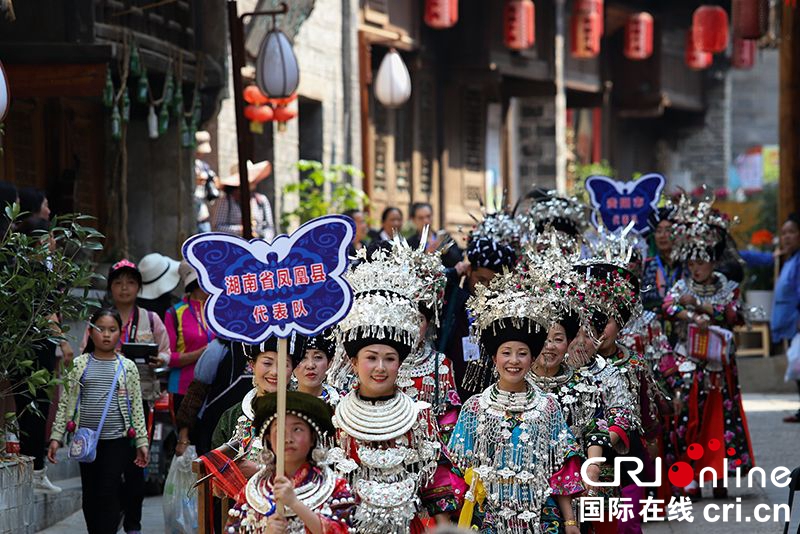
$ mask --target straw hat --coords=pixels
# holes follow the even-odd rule
[[[210,143],[211,137],[209,132],[205,131],[198,131],[195,133],[196,145],[197,143],[196,153],[201,154],[208,154],[212,152],[211,144]]]
[[[176,288],[180,280],[179,269],[180,262],[158,253],[152,253],[143,257],[139,263],[139,269],[142,279],[142,284],[140,296],[145,299],[152,300],[172,291]]]
[[[182,260],[179,264],[178,272],[182,283],[185,290],[188,285],[197,280],[198,276],[196,271],[186,260]]]
[[[248,180],[251,186],[257,184],[266,178],[271,174],[272,168],[270,161],[262,161],[258,163],[253,163],[249,161],[247,162],[248,174]],[[238,163],[231,167],[230,175],[221,179],[221,184],[224,186],[235,186],[233,187],[240,186],[238,170]]]

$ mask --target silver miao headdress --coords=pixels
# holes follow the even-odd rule
[[[582,235],[589,227],[587,213],[589,208],[576,197],[560,197],[556,191],[540,191],[532,197],[533,201],[527,214],[530,232],[550,224],[557,230],[574,235]]]
[[[725,249],[730,225],[738,223],[738,218],[731,219],[728,215],[712,207],[715,198],[709,195],[695,204],[685,192],[678,200],[673,213],[673,240],[672,259],[676,261],[685,262],[690,260],[713,261],[720,258]]]

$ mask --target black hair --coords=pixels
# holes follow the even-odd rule
[[[409,212],[409,217],[413,219],[416,215],[417,211],[424,208],[429,208],[433,213],[433,208],[431,204],[427,202],[416,202],[411,205]]]
[[[89,322],[94,325],[103,317],[112,317],[117,324],[120,330],[122,330],[123,322],[120,315],[116,310],[109,308],[101,308],[92,315]],[[91,334],[88,338],[87,344],[83,351],[85,353],[91,353],[95,351],[95,346],[91,336]],[[90,330],[93,326],[89,326]]]
[[[199,284],[197,280],[195,280],[186,285],[185,289],[185,293],[189,294],[199,287]]]
[[[785,222],[793,222],[800,230],[800,213],[795,212],[790,214],[789,214]]]
[[[572,342],[576,338],[580,328],[580,321],[579,316],[575,313],[566,313],[557,321],[564,329],[568,342]]]
[[[349,217],[354,220],[354,215],[358,213],[362,213],[362,209],[348,209],[341,214],[348,217]]]
[[[20,207],[21,211],[26,212],[30,215],[36,215],[40,210],[42,205],[46,198],[45,193],[32,187],[24,187],[19,190]]]
[[[393,211],[397,211],[401,216],[402,218],[402,212],[399,208],[392,206],[385,208],[381,216],[381,222],[384,223],[388,217]]]
[[[133,278],[137,283],[140,289],[142,288],[143,282],[140,271],[136,268],[124,266],[113,271],[113,265],[107,277],[107,291],[110,291],[113,281],[125,274]]]

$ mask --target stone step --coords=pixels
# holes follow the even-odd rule
[[[80,473],[78,462],[68,459],[68,449],[61,447],[56,454],[57,464],[52,464],[45,459],[46,471],[46,475],[52,482],[79,477]]]
[[[34,531],[38,532],[51,526],[68,517],[81,509],[82,503],[81,481],[79,476],[71,478],[59,480],[57,484],[63,490],[57,494],[49,494],[34,492],[35,509],[34,514]]]

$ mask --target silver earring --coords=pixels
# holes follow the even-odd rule
[[[311,457],[313,461],[317,466],[322,465],[326,461],[327,457],[327,453],[326,449],[319,445],[317,445],[312,451]]]
[[[263,465],[272,465],[275,461],[275,456],[273,452],[268,448],[263,448],[260,454],[260,463]]]
[[[257,383],[255,375],[253,375],[252,378],[252,385],[254,388],[257,387]]]

